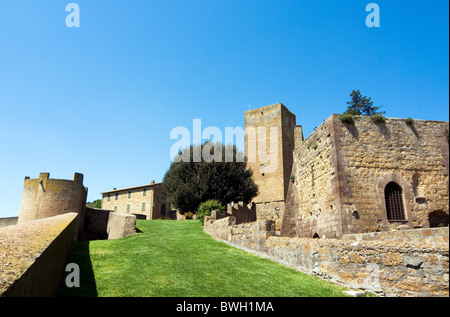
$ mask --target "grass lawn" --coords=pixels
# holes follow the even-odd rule
[[[271,261],[250,254],[213,239],[203,231],[202,225],[197,221],[153,221],[137,220],[137,227],[141,232],[123,239],[82,242],[74,242],[69,257],[69,263],[77,263],[80,267],[81,278],[80,287],[70,289],[62,285],[56,294],[60,296],[140,297],[332,297],[343,296],[341,287],[301,273]]]

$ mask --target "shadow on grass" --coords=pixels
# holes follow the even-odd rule
[[[58,289],[56,292],[55,296],[60,297],[98,297],[97,289],[89,249],[89,241],[82,241],[78,242],[73,242],[67,260],[67,264],[74,263],[79,266],[80,280],[80,287],[74,287],[70,288],[66,286],[65,280],[71,272],[64,272]]]

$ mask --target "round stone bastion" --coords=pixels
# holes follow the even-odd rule
[[[30,179],[30,177],[25,177],[23,192],[20,209],[18,223],[22,223],[69,213],[77,213],[83,219],[87,195],[87,189],[83,185],[83,174],[75,173],[72,180],[50,179],[50,173],[40,173],[39,179]]]

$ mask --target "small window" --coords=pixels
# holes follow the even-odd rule
[[[117,206],[114,206],[114,211],[117,212]]]
[[[118,200],[119,196],[119,195],[117,192],[115,195],[115,200]]]
[[[387,217],[388,221],[402,221],[406,220],[405,215],[403,201],[402,189],[396,182],[391,182],[385,186],[385,198]]]
[[[164,204],[162,205],[161,206],[161,216],[164,216],[166,213],[166,205]]]
[[[131,207],[129,203],[127,206],[127,212],[129,213],[131,211]]]
[[[167,193],[163,192],[161,196],[163,198],[161,199],[166,199],[167,195]]]
[[[146,209],[146,203],[144,202],[142,202],[142,209],[140,210],[145,211]]]
[[[107,197],[107,201],[110,201],[111,199],[111,194],[108,194]]]
[[[147,190],[145,187],[143,190],[143,196],[147,196]]]
[[[131,198],[131,193],[133,192],[129,191],[128,192],[128,198]]]

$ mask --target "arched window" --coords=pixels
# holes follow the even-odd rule
[[[395,182],[391,182],[386,185],[385,190],[385,198],[387,217],[388,221],[402,221],[406,220],[405,218],[405,214],[403,202],[402,188]]]
[[[161,214],[163,217],[166,213],[166,205],[164,204],[162,205],[161,206]]]

